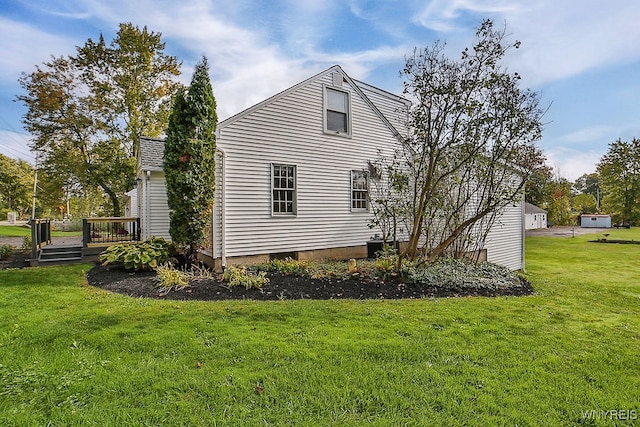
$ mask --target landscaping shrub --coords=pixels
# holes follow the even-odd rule
[[[190,286],[190,282],[195,278],[194,272],[176,268],[170,263],[164,263],[156,268],[157,275],[156,279],[158,282],[158,286],[162,288],[165,294],[173,289],[178,290],[184,289]]]
[[[31,250],[32,248],[32,239],[30,235],[28,236],[23,237],[22,249],[25,250]]]
[[[0,260],[4,260],[9,258],[13,253],[13,248],[11,245],[5,244],[4,245],[0,245]]]
[[[266,272],[263,271],[256,273],[249,270],[244,266],[236,266],[230,265],[225,268],[223,275],[223,279],[232,287],[237,286],[243,286],[247,289],[256,288],[258,289],[270,281],[266,276]]]
[[[173,244],[161,238],[152,237],[142,242],[118,244],[111,246],[100,255],[99,259],[103,266],[114,265],[122,265],[125,269],[132,270],[151,270],[166,262],[174,255],[175,251]]]
[[[407,277],[407,282],[421,285],[455,289],[488,289],[492,290],[513,288],[522,286],[521,281],[517,274],[504,267],[489,262],[475,263],[465,260],[448,259],[441,260],[425,268],[415,269],[411,270]]]
[[[306,261],[299,261],[294,259],[290,257],[283,259],[275,259],[270,262],[267,267],[268,270],[278,272],[283,274],[287,274],[306,275],[310,273],[311,269],[311,264],[308,260]]]
[[[377,253],[377,257],[374,262],[375,271],[377,276],[383,279],[386,279],[392,276],[395,271],[398,261],[398,256],[395,249],[391,246],[385,245],[382,251]]]

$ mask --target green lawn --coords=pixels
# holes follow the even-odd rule
[[[177,302],[128,298],[85,286],[82,275],[89,265],[0,271],[0,418],[4,425],[79,425],[266,426],[270,425],[479,426],[633,425],[639,421],[617,419],[640,417],[640,245],[589,244],[594,235],[571,238],[527,238],[527,274],[538,292],[528,297],[441,299],[394,301]],[[612,231],[610,238],[640,238],[639,230]]]
[[[31,232],[30,228],[25,226],[11,225],[2,225],[0,228],[0,237],[24,237],[31,236]],[[82,236],[82,231],[70,232],[56,231],[52,231],[51,234],[53,237],[76,236]]]

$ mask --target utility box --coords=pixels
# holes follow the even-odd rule
[[[383,239],[379,238],[371,238],[367,243],[367,258],[377,258],[377,253],[383,250],[384,244]],[[392,242],[387,242],[388,247],[392,245],[396,247],[396,251],[399,251],[399,242],[395,242],[395,245],[392,244]]]
[[[17,217],[17,213],[15,212],[8,212],[7,215],[7,222],[10,224],[15,224],[16,222]]]

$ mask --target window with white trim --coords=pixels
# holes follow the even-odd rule
[[[344,135],[348,136],[351,134],[350,111],[350,100],[348,92],[332,89],[327,87],[325,90],[325,132],[333,134]]]
[[[369,199],[369,178],[368,173],[362,170],[351,170],[351,211],[366,211],[369,207],[368,203]]]
[[[272,164],[272,215],[296,215],[296,166],[292,165]]]

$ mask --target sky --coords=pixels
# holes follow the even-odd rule
[[[221,121],[337,63],[352,77],[396,94],[402,93],[401,71],[406,57],[416,48],[430,47],[435,41],[447,42],[447,55],[457,59],[463,48],[472,44],[475,31],[483,19],[489,18],[500,26],[506,24],[511,40],[522,42],[520,49],[510,51],[505,61],[508,70],[522,75],[521,87],[540,92],[543,106],[547,108],[543,137],[538,144],[557,174],[572,181],[585,173],[592,173],[611,142],[640,137],[640,2],[631,0],[409,0],[0,0],[0,153],[34,163],[35,155],[29,150],[30,136],[23,128],[22,118],[27,109],[15,97],[24,91],[17,82],[22,73],[30,73],[52,56],[73,55],[76,47],[103,34],[108,43],[113,39],[120,23],[127,22],[162,34],[166,52],[182,61],[182,82],[188,85],[195,65],[204,54],[209,60],[211,80]]]

